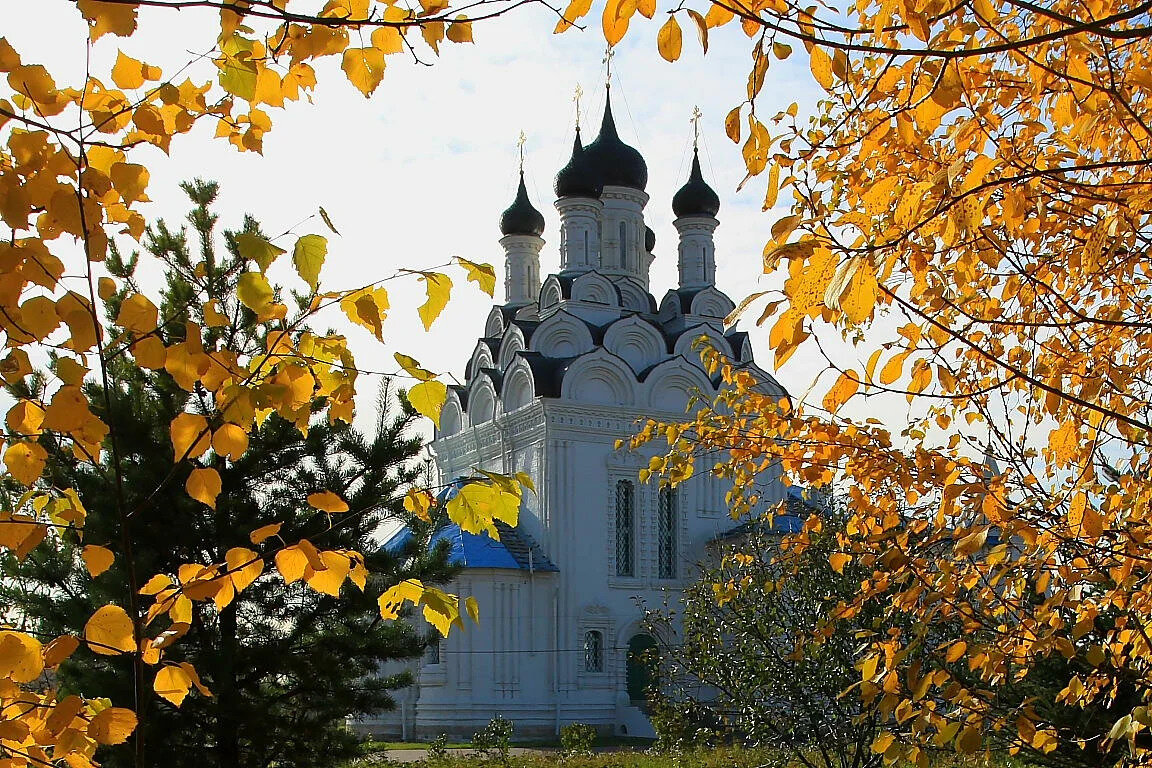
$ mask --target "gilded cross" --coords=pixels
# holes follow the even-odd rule
[[[693,125],[694,135],[694,149],[698,148],[699,130],[699,124],[702,117],[702,113],[698,106],[694,106],[690,121]]]
[[[524,166],[524,145],[526,144],[527,138],[525,132],[522,130],[519,135],[517,143],[519,150],[519,164],[521,173],[523,172]]]
[[[614,55],[614,50],[612,45],[608,45],[602,62],[606,67],[606,83],[610,88],[611,78],[611,69],[612,59]]]
[[[577,84],[574,91],[573,101],[575,102],[576,112],[576,127],[579,129],[581,117],[581,98],[584,93],[581,86]]]

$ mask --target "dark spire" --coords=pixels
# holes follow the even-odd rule
[[[721,204],[718,195],[703,179],[698,154],[698,150],[694,148],[692,165],[688,182],[673,196],[672,207],[676,217],[716,217]]]
[[[606,103],[599,136],[586,148],[585,153],[594,167],[603,186],[620,186],[643,191],[646,185],[648,174],[646,164],[640,153],[634,148],[626,144],[619,138],[612,113],[609,86],[606,90]]]
[[[594,169],[589,162],[587,153],[582,146],[579,126],[577,126],[573,147],[572,155],[567,165],[559,171],[555,179],[554,189],[558,198],[577,197],[598,199],[602,191],[602,186]]]
[[[545,229],[545,221],[543,216],[529,201],[524,178],[523,170],[521,170],[518,191],[515,199],[511,206],[503,212],[500,221],[500,230],[503,235],[525,235],[540,236]]]

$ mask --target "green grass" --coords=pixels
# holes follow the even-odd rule
[[[511,755],[505,763],[497,758],[486,759],[460,754],[450,754],[446,757],[403,764],[415,768],[552,768],[559,763],[566,768],[789,768],[794,764],[782,758],[780,752],[763,749],[745,749],[733,747],[720,747],[704,750],[665,753],[640,748],[587,755],[559,757],[556,753],[529,755]],[[987,763],[979,758],[944,757],[935,763],[935,768],[1010,768],[1008,763]],[[386,760],[367,754],[364,758],[354,764],[354,768],[371,768],[388,765]],[[426,744],[405,744],[402,748],[425,748]]]

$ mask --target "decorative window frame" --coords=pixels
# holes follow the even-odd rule
[[[612,646],[615,624],[608,608],[600,603],[585,606],[577,623],[576,648],[580,649],[579,654],[572,654],[576,657],[578,686],[582,688],[606,688],[615,686],[613,673],[616,655]],[[592,631],[599,632],[601,638],[602,664],[600,672],[589,671],[585,668],[584,643],[586,633]]]
[[[441,686],[447,683],[447,665],[445,659],[445,652],[446,638],[435,636],[435,642],[436,652],[434,657],[435,661],[430,660],[431,654],[426,650],[419,660],[418,671],[419,686]],[[429,632],[437,632],[429,625]]]
[[[608,575],[607,584],[610,588],[627,589],[645,588],[647,581],[648,520],[650,512],[646,509],[651,494],[646,491],[647,486],[638,480],[639,471],[647,462],[631,450],[619,449],[608,456],[608,481],[604,496],[605,532],[605,555]],[[633,486],[633,574],[629,576],[616,576],[616,488],[619,481],[630,481]]]

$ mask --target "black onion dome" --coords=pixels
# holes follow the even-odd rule
[[[521,171],[519,185],[516,197],[511,206],[503,212],[500,221],[500,230],[503,235],[525,235],[540,236],[545,229],[545,221],[543,216],[529,201],[524,179],[523,171]]]
[[[694,149],[694,153],[689,181],[674,195],[672,203],[673,211],[677,217],[716,217],[721,204],[718,195],[703,179],[699,160],[698,151]]]
[[[656,240],[655,232],[649,227],[645,225],[645,251],[649,253],[653,252]]]
[[[585,153],[597,171],[599,180],[603,186],[620,186],[644,191],[648,177],[647,166],[639,151],[623,142],[619,137],[612,114],[609,91],[606,97],[605,109],[599,136],[586,148]]]
[[[589,162],[587,154],[582,145],[579,128],[574,139],[572,155],[567,165],[558,172],[555,179],[554,189],[558,198],[575,197],[598,199],[602,191],[602,185],[599,181],[598,175]]]

